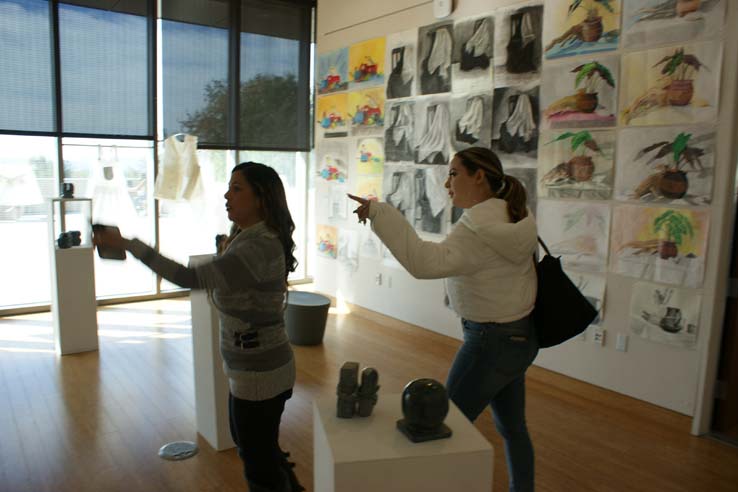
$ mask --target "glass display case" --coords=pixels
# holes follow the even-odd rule
[[[91,224],[92,220],[92,200],[88,198],[52,198],[51,203],[51,213],[50,217],[52,238],[56,249],[64,249],[80,247],[91,248],[92,244]]]

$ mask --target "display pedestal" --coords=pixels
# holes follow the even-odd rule
[[[314,446],[314,490],[322,492],[374,492],[439,491],[489,492],[492,488],[493,447],[463,415],[453,403],[449,402],[449,413],[444,423],[454,431],[451,438],[419,443],[410,442],[396,427],[396,422],[403,417],[401,407],[401,394],[380,394],[379,400],[370,417],[362,418],[340,419],[336,417],[336,397],[321,398],[313,403]]]
[[[191,306],[193,354],[195,389],[196,424],[198,433],[215,449],[219,451],[235,447],[230,434],[228,405],[229,385],[223,370],[223,363],[219,348],[219,322],[217,312],[209,299],[205,290],[192,290],[190,294]],[[213,255],[196,255],[189,258],[190,267],[212,259]]]
[[[52,199],[49,224],[51,285],[51,306],[54,334],[55,349],[58,355],[63,355],[98,350],[97,309],[95,290],[93,247],[88,233],[91,207],[91,199]],[[80,245],[64,248],[59,248],[56,240],[60,233],[69,230],[78,230],[82,232]]]

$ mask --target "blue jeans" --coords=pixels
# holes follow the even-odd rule
[[[504,439],[511,491],[518,492],[534,491],[534,454],[525,419],[525,372],[537,355],[538,348],[532,320],[529,316],[516,321],[507,323],[479,323],[462,319],[464,342],[456,356],[448,376],[447,387],[450,398],[471,422],[490,404],[492,408],[497,429]]]

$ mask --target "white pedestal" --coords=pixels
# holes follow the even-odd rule
[[[452,402],[445,422],[453,431],[451,438],[413,444],[396,427],[396,421],[402,418],[401,394],[381,394],[370,418],[340,419],[336,417],[336,397],[318,399],[313,405],[314,437],[314,490],[322,492],[405,492],[409,491],[440,492],[458,491],[471,492],[488,492],[492,489],[493,447],[463,415]]]
[[[224,373],[222,359],[219,348],[219,322],[217,313],[204,290],[192,290],[190,295],[191,299],[192,332],[195,387],[196,419],[197,430],[213,448],[219,451],[232,448],[234,444],[230,434],[228,404],[229,387],[227,378]],[[190,257],[190,266],[212,259],[212,255],[198,255]]]
[[[91,207],[91,199],[52,199],[50,203],[49,238],[50,242],[51,306],[54,334],[55,349],[58,355],[63,355],[98,350],[97,308],[95,286],[93,248],[88,233]],[[68,248],[58,248],[56,240],[61,231],[81,230],[81,245]]]
[[[61,355],[98,350],[98,340],[96,311],[97,307],[95,294],[93,249],[89,247],[76,247],[65,249],[56,249],[52,244],[51,259],[52,284],[51,301],[55,346],[56,352]]]

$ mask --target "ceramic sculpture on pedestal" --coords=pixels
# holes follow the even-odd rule
[[[337,417],[342,418],[351,418],[354,413],[357,397],[356,393],[358,386],[358,378],[359,364],[356,362],[345,362],[341,368],[339,382],[337,388]]]
[[[374,368],[368,367],[362,371],[361,380],[361,384],[359,387],[358,380],[359,364],[356,362],[345,362],[342,367],[340,373],[339,382],[337,388],[337,418],[351,418],[355,415],[362,417],[368,417],[371,413],[378,399],[377,393],[379,388],[378,381],[378,373]]]
[[[397,421],[397,428],[409,439],[414,442],[422,442],[450,437],[452,433],[451,429],[443,423],[449,409],[448,395],[443,385],[438,381],[427,378],[413,380],[407,384],[402,394],[402,409],[404,418]]]
[[[377,395],[379,387],[378,382],[378,373],[374,368],[368,367],[363,369],[361,377],[361,384],[358,389],[357,396],[358,401],[357,406],[357,414],[361,417],[367,417],[371,415],[372,411],[378,400],[378,396]]]

